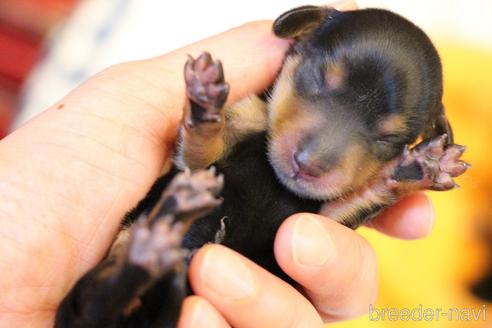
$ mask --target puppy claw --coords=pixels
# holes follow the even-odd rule
[[[205,52],[202,52],[198,58],[197,58],[195,66],[196,68],[197,69],[201,71],[205,70],[211,63],[212,62],[212,58],[209,52],[203,51]]]

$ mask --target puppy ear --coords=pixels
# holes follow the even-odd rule
[[[340,12],[332,8],[316,6],[301,6],[288,11],[279,16],[273,23],[273,30],[276,36],[283,38],[293,38],[298,41],[302,39],[308,35],[325,20],[331,17],[335,14]]]
[[[447,135],[447,144],[453,144],[454,140],[453,133],[451,126],[445,114],[444,106],[442,105],[438,112],[431,121],[431,128],[424,132],[422,136],[424,139],[436,137],[445,134]]]

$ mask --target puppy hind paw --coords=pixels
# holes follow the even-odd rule
[[[167,189],[165,193],[169,197],[173,199],[175,207],[173,211],[176,216],[198,216],[206,213],[221,204],[222,200],[219,195],[224,183],[223,175],[217,175],[214,166],[207,170],[203,169],[194,171],[186,170],[175,177]]]
[[[129,264],[139,267],[146,271],[151,277],[158,278],[173,270],[187,255],[187,251],[181,247],[183,235],[183,224],[180,222],[173,223],[173,216],[166,216],[168,217],[158,219],[152,223],[145,219],[140,219],[132,226],[130,246],[129,245],[128,260]]]

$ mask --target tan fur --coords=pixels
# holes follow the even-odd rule
[[[381,163],[370,156],[361,144],[352,144],[345,150],[344,155],[340,163],[341,168],[348,176],[347,180],[349,183],[345,188],[352,189],[356,189],[366,184],[376,173],[380,169],[382,165]]]
[[[121,253],[128,251],[129,245],[131,238],[130,230],[127,228],[123,228],[118,234],[115,240],[112,245],[109,253],[108,258],[112,257],[113,258],[121,260],[126,258],[125,256],[121,256]],[[142,305],[141,301],[139,297],[134,297],[123,311],[123,315],[128,317],[134,312]],[[103,280],[107,280],[110,276],[114,276],[114,271],[120,269],[120,266],[116,265],[111,265],[104,270],[99,272],[98,277]]]
[[[190,169],[205,168],[215,161],[215,159],[220,158],[223,152],[224,144],[223,137],[225,126],[225,118],[222,110],[220,122],[203,123],[192,127],[187,124],[191,116],[191,111],[188,103],[184,109],[182,122],[178,141],[177,154],[175,160],[176,165],[181,168],[189,167]]]
[[[228,149],[231,146],[242,140],[246,136],[250,134],[267,130],[267,106],[261,99],[254,95],[251,95],[235,103],[233,106],[226,108],[225,112],[226,120],[225,141]]]
[[[399,134],[403,132],[407,129],[407,125],[405,119],[401,115],[397,114],[393,114],[378,123],[378,130],[383,134]]]
[[[362,209],[370,209],[373,205],[385,204],[391,196],[384,192],[383,193],[384,188],[374,189],[374,185],[363,188],[344,197],[339,199],[339,200],[326,203],[322,206],[319,213],[332,219],[338,222],[353,225],[355,220],[360,220],[360,215],[359,211]]]
[[[128,250],[128,245],[130,241],[130,231],[126,228],[121,230],[116,237],[111,247],[107,258],[121,259],[126,257],[120,255]],[[112,265],[106,267],[102,270],[98,272],[98,279],[104,280],[113,275],[115,271],[120,267],[116,265]]]
[[[269,114],[270,132],[275,135],[282,127],[283,123],[289,120],[296,112],[296,108],[299,108],[299,100],[296,96],[293,83],[293,73],[300,61],[300,57],[296,56],[289,56],[285,62],[281,74],[277,80],[271,102],[269,104]]]
[[[346,71],[342,63],[335,63],[335,64],[329,65],[325,73],[325,82],[328,89],[332,90],[341,89],[344,85],[346,78]]]
[[[131,235],[130,234],[130,230],[127,228],[123,228],[118,234],[110,249],[108,258],[109,257],[111,257],[122,252],[127,250]]]

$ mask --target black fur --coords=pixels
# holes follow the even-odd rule
[[[369,9],[345,12],[338,12],[326,20],[305,39],[294,46],[294,52],[301,54],[303,59],[295,73],[296,90],[303,98],[312,99],[322,102],[331,102],[330,108],[342,107],[344,111],[353,112],[353,117],[362,118],[368,129],[373,131],[378,120],[392,113],[406,116],[410,122],[407,133],[399,135],[399,139],[392,142],[401,150],[401,145],[413,142],[434,117],[441,111],[442,85],[442,68],[437,52],[428,37],[412,23],[391,12],[377,9]],[[343,87],[335,90],[326,89],[322,68],[331,63],[341,63],[348,73],[347,80]]]

